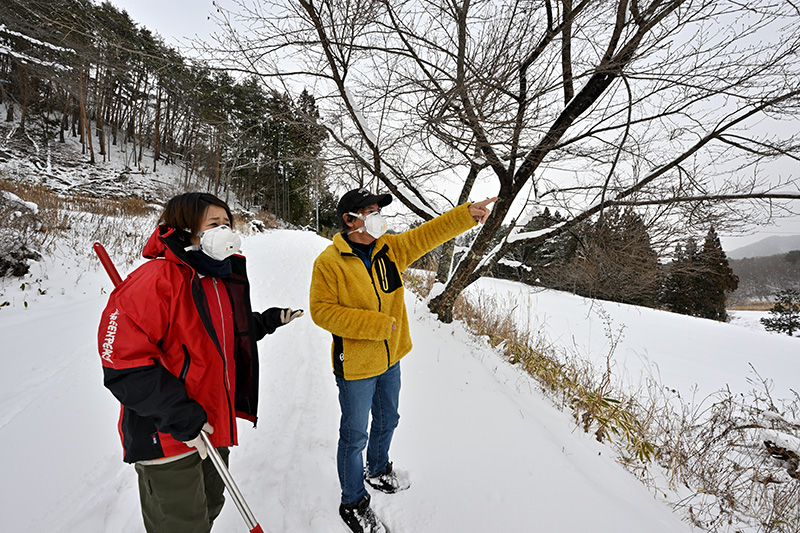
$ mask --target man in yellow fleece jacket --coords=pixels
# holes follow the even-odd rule
[[[417,259],[438,246],[486,220],[489,214],[487,206],[497,198],[461,205],[414,229],[395,235],[386,235],[387,223],[379,211],[393,200],[390,194],[374,195],[364,188],[348,191],[340,200],[336,210],[342,224],[342,232],[335,235],[332,244],[323,251],[314,263],[310,294],[310,310],[313,322],[333,334],[331,356],[338,389],[341,412],[337,458],[337,466],[342,493],[340,515],[353,532],[382,532],[384,528],[370,507],[370,497],[364,486],[364,480],[377,490],[391,494],[409,487],[407,482],[398,478],[389,459],[389,447],[399,419],[400,361],[412,348],[404,298],[402,272]],[[367,467],[365,472],[362,454],[367,447]],[[368,433],[368,422],[371,411],[372,424]]]

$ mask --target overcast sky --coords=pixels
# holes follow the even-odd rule
[[[126,11],[134,21],[161,35],[165,42],[179,49],[195,36],[206,40],[212,32],[218,31],[218,25],[208,17],[216,10],[211,0],[110,0],[111,3]],[[779,225],[754,229],[755,235],[736,237],[722,236],[723,247],[727,252],[767,237],[778,235],[793,235],[800,234],[800,216],[796,216],[791,219],[781,221]],[[231,0],[217,0],[218,4],[228,7],[233,7]],[[797,168],[792,170],[792,174],[796,175],[800,172]],[[800,202],[796,202],[796,210],[800,210]]]
[[[168,44],[178,47],[181,39],[190,39],[195,36],[206,37],[217,28],[216,23],[208,18],[215,9],[211,0],[110,0],[110,2],[128,13],[135,22],[147,28],[160,34]],[[229,6],[230,2],[226,0],[218,0],[218,4]]]

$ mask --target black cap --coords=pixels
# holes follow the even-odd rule
[[[371,193],[365,188],[360,188],[349,191],[342,196],[337,206],[337,213],[340,218],[345,213],[354,212],[363,207],[375,204],[382,208],[391,203],[393,197],[389,194],[384,194],[376,195]]]

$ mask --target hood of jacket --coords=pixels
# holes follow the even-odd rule
[[[184,249],[188,245],[181,240],[176,229],[163,225],[158,225],[147,241],[142,251],[142,256],[147,259],[164,258],[176,262],[181,262],[186,263],[187,253]]]

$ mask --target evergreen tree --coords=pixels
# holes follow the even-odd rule
[[[776,301],[770,311],[771,317],[765,317],[760,320],[767,330],[772,331],[783,332],[792,337],[794,332],[800,330],[800,291],[792,289],[786,289],[776,294]]]
[[[676,249],[673,261],[667,266],[661,291],[660,302],[668,310],[679,314],[694,315],[698,297],[697,292],[699,269],[699,261],[696,241],[690,237],[683,246],[679,244]]]
[[[526,265],[531,266],[535,270],[543,266],[563,262],[574,253],[576,242],[574,235],[568,233],[560,237],[537,246],[525,245],[516,249],[514,258]],[[532,218],[523,228],[523,232],[532,232],[548,228],[564,221],[563,216],[557,211],[553,214],[546,206],[540,214]]]
[[[560,269],[563,275],[562,283],[573,286],[573,291],[584,296],[644,306],[654,306],[657,299],[661,273],[657,253],[653,250],[644,220],[633,210],[612,208],[605,211],[595,223],[585,227],[578,236],[579,243],[572,258]]]
[[[109,2],[86,0],[0,0],[0,39],[6,46],[0,48],[0,102],[6,104],[8,122],[12,121],[22,143],[36,133],[45,144],[57,136],[62,143],[71,123],[72,137],[79,137],[89,162],[107,158],[109,149],[121,143],[127,166],[158,171],[160,164],[180,163],[185,171],[184,189],[204,188],[224,197],[232,189],[246,205],[263,207],[288,222],[303,225],[324,225],[330,203],[321,156],[326,136],[314,96],[306,90],[296,98],[267,89],[255,76],[241,81],[227,73],[193,65],[147,28],[138,26],[128,15]]]
[[[289,223],[316,227],[329,214],[317,212],[328,208],[326,200],[327,189],[324,179],[324,171],[319,158],[326,136],[323,129],[318,123],[319,115],[314,98],[308,91],[303,91],[295,103],[288,95],[265,91],[257,78],[249,78],[233,88],[232,120],[237,132],[242,132],[234,150],[230,151],[231,182],[240,197],[251,204],[267,210]]]
[[[738,283],[738,278],[730,267],[727,257],[722,247],[716,231],[711,226],[704,241],[703,247],[698,257],[699,265],[699,275],[696,279],[697,287],[697,301],[693,315],[722,321],[727,320],[727,314],[725,309],[726,293],[736,290]]]
[[[727,320],[727,314],[725,310],[726,294],[735,290],[738,285],[738,279],[731,268],[716,232],[712,226],[707,233],[702,248],[698,250],[696,242],[693,238],[688,238],[685,247],[677,247],[675,260],[668,265],[660,298],[661,304],[672,312],[717,320]]]

